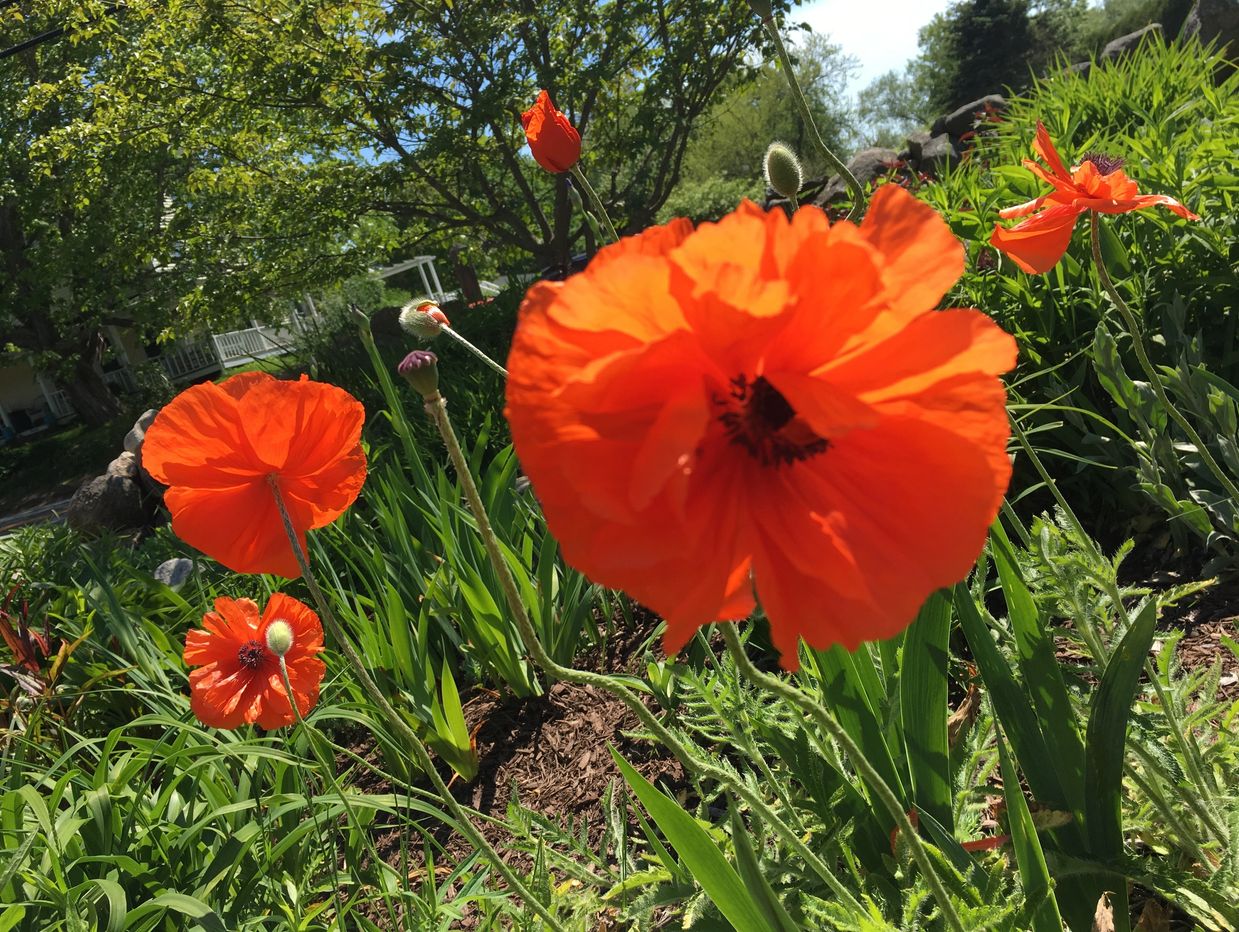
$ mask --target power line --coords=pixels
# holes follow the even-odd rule
[[[0,50],[0,60],[17,54],[46,42],[60,37],[68,31],[67,27],[61,26],[52,29],[9,48]],[[116,2],[108,5],[105,9],[105,15],[123,9],[123,2]],[[20,0],[0,0],[0,9],[16,4]]]

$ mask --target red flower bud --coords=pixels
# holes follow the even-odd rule
[[[556,110],[547,91],[542,89],[533,107],[523,113],[521,119],[532,154],[540,166],[552,173],[561,173],[570,170],[579,159],[581,146],[579,134],[562,112]]]

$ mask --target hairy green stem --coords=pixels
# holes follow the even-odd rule
[[[1102,286],[1118,309],[1130,333],[1137,358],[1157,398],[1169,415],[1185,433],[1207,467],[1221,484],[1233,503],[1239,504],[1239,488],[1213,456],[1204,441],[1187,418],[1169,399],[1160,376],[1147,353],[1139,324],[1134,314],[1110,279],[1101,254],[1099,230],[1100,226],[1100,214],[1092,210],[1090,233],[1093,260]]]
[[[793,96],[810,136],[831,167],[843,178],[853,196],[853,203],[847,215],[848,220],[855,221],[863,211],[865,206],[864,189],[846,165],[826,144],[817,128],[806,98],[796,77],[793,65],[782,38],[775,18],[772,16],[762,21],[767,31],[774,41],[778,55]]]
[[[495,361],[488,355],[465,338],[451,326],[442,326],[441,331],[460,344],[490,368],[506,379],[508,374],[506,369]]]
[[[338,780],[335,771],[334,761],[323,755],[317,741],[317,730],[305,720],[298,706],[292,687],[284,657],[280,655],[278,659],[282,681],[297,723],[305,732],[312,753],[322,769],[328,782],[341,801],[350,823],[360,835],[366,850],[377,870],[387,870],[399,878],[399,873],[382,858],[376,848],[365,825],[359,820],[354,809]],[[396,913],[385,885],[380,889],[393,927],[396,923]],[[317,831],[318,820],[312,804],[307,796],[307,803]]]
[[[617,242],[620,238],[610,219],[608,214],[600,198],[586,177],[578,162],[570,170],[572,176],[581,186],[597,214],[602,220],[613,241]]]
[[[910,850],[927,881],[948,926],[958,932],[964,932],[964,926],[934,865],[907,813],[889,786],[842,725],[819,704],[792,684],[758,670],[746,653],[738,633],[738,626],[732,623],[724,623],[718,626],[740,673],[751,682],[801,709],[841,747],[858,773],[893,818],[901,836],[908,842]]]
[[[688,770],[725,786],[746,802],[823,881],[835,896],[861,916],[865,911],[851,893],[834,875],[830,869],[770,807],[760,796],[736,776],[696,755],[652,714],[641,699],[619,680],[611,676],[562,666],[549,656],[537,635],[526,611],[517,586],[505,559],[473,477],[446,410],[446,401],[438,391],[425,397],[425,409],[441,434],[469,507],[475,518],[488,556],[504,590],[504,595],[527,650],[541,669],[558,680],[601,688],[620,698],[650,733],[674,754]]]
[[[563,928],[537,897],[533,895],[497,851],[474,826],[439,774],[424,743],[390,703],[374,681],[347,635],[318,584],[293,525],[276,476],[272,474],[268,479],[297,562],[326,628],[356,675],[361,686],[402,740],[407,743],[419,768],[425,772],[456,822],[455,827],[477,849],[485,855],[514,892],[553,930],[563,932]]]
[[[1209,817],[1202,820],[1211,833],[1223,844],[1227,843],[1224,828],[1213,813],[1213,782],[1205,780],[1207,769],[1193,738],[1187,734],[1152,662],[1146,659],[1145,671],[1154,688],[1166,719],[1171,738],[1178,746],[1188,773],[1199,787],[1206,800]],[[1052,479],[1016,418],[1010,416],[1010,421],[1013,433],[1093,561],[1099,565],[1108,562]],[[1117,585],[1109,572],[1098,581],[1112,603],[1114,610],[1126,631],[1131,621]],[[1110,656],[1090,624],[1081,618],[1080,628],[1096,661],[1101,664]]]

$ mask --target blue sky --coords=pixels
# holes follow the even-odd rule
[[[854,93],[867,85],[876,77],[889,70],[901,70],[905,63],[917,53],[917,32],[937,13],[946,9],[950,0],[839,0],[809,0],[793,10],[790,19],[795,22],[807,22],[815,33],[829,35],[834,43],[859,61],[861,70],[848,89]]]

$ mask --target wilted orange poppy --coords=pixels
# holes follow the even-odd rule
[[[628,591],[667,619],[666,649],[674,653],[706,622],[747,617],[759,596],[786,668],[797,664],[797,637],[817,647],[891,636],[910,623],[929,593],[964,578],[981,548],[1010,478],[1004,388],[997,376],[1016,362],[1015,341],[977,310],[931,310],[964,268],[964,251],[935,212],[895,185],[880,187],[862,225],[830,224],[821,210],[803,206],[792,221],[747,202],[716,225],[677,220],[602,249],[585,271],[561,283],[539,282],[526,295],[508,364],[507,410],[516,450],[567,560],[600,583]]]
[[[217,598],[214,610],[203,615],[203,630],[188,631],[183,657],[187,665],[200,667],[190,672],[191,710],[205,726],[229,729],[255,723],[266,730],[292,724],[296,718],[280,673],[278,656],[268,644],[268,631],[281,621],[287,627],[281,634],[291,633],[291,642],[285,649],[284,658],[297,707],[303,717],[315,706],[326,665],[315,656],[323,650],[323,631],[318,617],[308,606],[283,593],[273,595],[260,619],[258,605],[250,599]]]
[[[172,529],[180,538],[238,573],[276,573],[293,579],[301,574],[279,513],[268,476],[275,476],[303,548],[305,531],[330,524],[354,502],[366,478],[366,460],[359,441],[365,411],[358,401],[339,387],[307,380],[281,381],[262,373],[245,373],[222,382],[191,386],[161,410],[145,435],[141,463],[158,482],[170,485],[163,498],[172,515]]]
[[[1180,217],[1196,221],[1199,217],[1168,195],[1140,195],[1136,184],[1121,169],[1122,160],[1090,153],[1069,173],[1043,125],[1038,121],[1033,150],[1048,166],[1048,170],[1030,159],[1022,163],[1039,178],[1053,186],[1054,190],[1029,202],[999,211],[1000,218],[1029,217],[1008,229],[996,224],[990,243],[1010,255],[1017,265],[1026,272],[1041,274],[1050,270],[1061,258],[1068,247],[1077,218],[1084,212],[1123,213],[1157,205],[1165,206]]]
[[[539,165],[549,172],[558,173],[569,171],[580,158],[581,142],[579,133],[563,113],[555,109],[547,90],[542,90],[533,106],[522,114],[521,119],[532,154]]]

